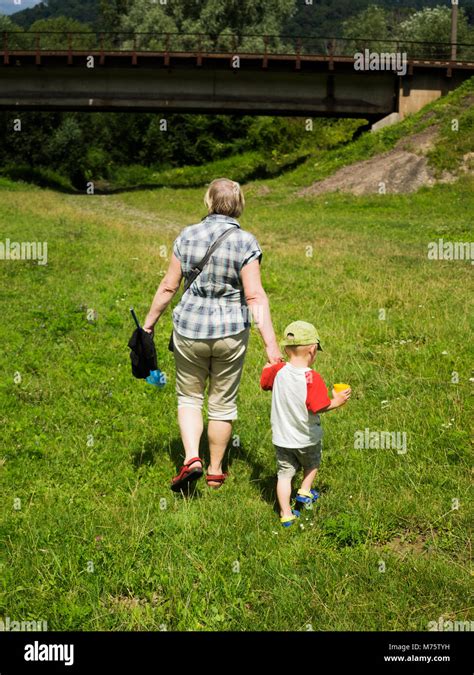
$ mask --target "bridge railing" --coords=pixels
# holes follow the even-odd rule
[[[448,42],[438,43],[394,40],[350,39],[336,37],[314,36],[258,35],[249,34],[243,35],[224,33],[217,35],[206,34],[130,32],[55,32],[51,31],[37,32],[7,31],[0,35],[0,49],[3,53],[22,52],[132,52],[189,53],[199,55],[222,53],[231,54],[282,55],[319,56],[328,57],[353,57],[358,52],[368,52],[406,53],[409,60],[449,60],[452,53],[452,45]],[[457,60],[474,61],[474,44],[457,43]]]

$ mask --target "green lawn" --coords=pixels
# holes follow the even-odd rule
[[[427,630],[429,620],[471,620],[468,597],[470,579],[468,529],[470,356],[472,266],[466,261],[429,261],[426,254],[429,240],[468,241],[472,231],[473,180],[466,178],[454,185],[440,186],[408,197],[380,196],[361,198],[333,194],[315,198],[297,198],[294,181],[269,181],[270,192],[258,195],[262,182],[246,185],[247,209],[240,223],[256,234],[264,250],[262,272],[278,333],[295,318],[315,322],[326,348],[315,364],[329,385],[336,381],[351,382],[354,397],[344,409],[324,416],[325,447],[318,485],[322,495],[317,507],[302,520],[303,528],[281,529],[275,509],[275,468],[269,425],[270,395],[259,390],[259,374],[265,359],[258,334],[253,330],[240,395],[240,412],[229,457],[231,476],[222,490],[213,492],[201,483],[192,498],[176,497],[167,486],[182,458],[176,417],[172,357],[166,348],[172,318],[169,310],[156,330],[160,366],[170,377],[162,392],[131,377],[127,342],[133,327],[127,310],[132,304],[143,318],[166,265],[171,245],[180,228],[202,217],[202,189],[164,189],[106,197],[64,195],[2,180],[0,191],[2,241],[48,241],[48,266],[31,261],[0,261],[1,299],[2,542],[8,555],[2,564],[1,618],[46,620],[51,630]],[[354,432],[365,429],[407,432],[408,450],[354,449]],[[459,373],[459,383],[452,384],[452,371]],[[96,320],[88,321],[88,310],[96,311]]]

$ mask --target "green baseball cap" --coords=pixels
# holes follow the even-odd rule
[[[295,321],[287,326],[284,331],[284,338],[280,343],[280,347],[291,346],[300,346],[318,344],[318,350],[322,350],[319,334],[315,327],[310,323],[302,321]]]

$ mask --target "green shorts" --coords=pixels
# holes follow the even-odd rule
[[[322,444],[320,440],[316,445],[306,447],[301,449],[291,448],[283,448],[279,446],[275,446],[277,462],[278,477],[286,477],[292,478],[301,467],[305,469],[311,470],[320,466],[322,449]]]
[[[207,339],[193,339],[184,337],[174,330],[173,334],[176,371],[176,389],[178,397],[178,407],[191,407],[201,410],[203,406],[205,390],[208,383],[208,420],[233,420],[237,418],[237,395],[240,383],[249,336],[249,328],[237,334],[221,338]]]

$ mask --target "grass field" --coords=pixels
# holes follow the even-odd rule
[[[470,241],[474,208],[472,177],[407,196],[382,195],[361,197],[333,194],[310,198],[295,197],[296,186],[308,184],[306,172],[299,168],[288,177],[246,185],[247,207],[240,224],[255,233],[264,251],[262,273],[278,334],[295,318],[315,322],[325,346],[315,365],[328,384],[347,380],[353,387],[352,401],[341,410],[324,416],[324,454],[317,486],[322,494],[317,506],[302,519],[302,528],[281,529],[275,507],[275,468],[269,423],[270,396],[259,389],[259,375],[265,359],[259,336],[253,328],[239,399],[239,418],[229,456],[230,478],[219,492],[200,484],[192,498],[175,497],[167,485],[183,458],[176,418],[172,356],[166,349],[172,318],[169,310],[155,330],[160,366],[170,378],[161,391],[131,377],[127,345],[133,327],[127,310],[132,305],[143,318],[166,267],[173,240],[182,227],[203,217],[202,189],[161,189],[106,196],[66,195],[1,179],[0,214],[2,241],[48,241],[48,266],[31,261],[0,261],[1,303],[2,543],[7,551],[2,563],[0,618],[44,620],[51,630],[425,630],[431,620],[472,620],[469,524],[470,439],[472,267],[469,261],[428,260],[427,249],[430,241]],[[354,433],[365,429],[407,433],[407,453],[391,449],[354,449]]]

